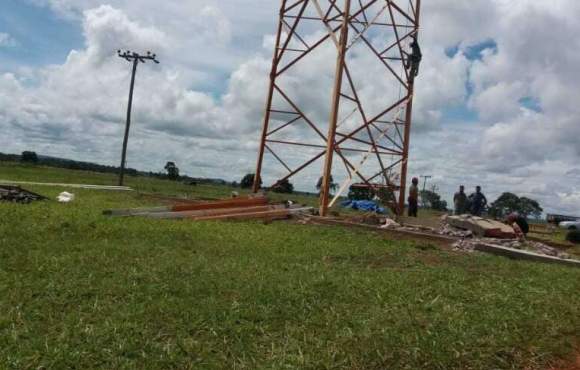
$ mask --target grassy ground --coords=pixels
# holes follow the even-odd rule
[[[514,261],[486,255],[443,252],[428,245],[391,242],[378,235],[333,227],[306,226],[280,222],[267,225],[250,222],[223,223],[104,218],[101,210],[153,203],[130,193],[75,190],[76,202],[62,205],[52,201],[26,205],[0,204],[0,369],[10,369],[338,369],[544,369],[553,361],[571,356],[577,348],[580,330],[580,270],[555,266]],[[0,164],[0,177],[14,180],[114,184],[112,176],[60,170]],[[187,187],[164,181],[129,178],[129,185],[147,191],[204,196],[229,195],[231,188]],[[53,199],[63,188],[29,187]]]

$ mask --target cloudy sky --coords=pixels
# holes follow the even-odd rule
[[[130,73],[129,64],[115,56],[116,50],[155,51],[162,64],[139,66],[128,162],[132,168],[160,171],[167,160],[174,160],[185,174],[237,180],[254,169],[279,4],[274,0],[1,0],[0,9],[0,152],[17,153],[30,149],[42,154],[117,165],[120,150]],[[480,183],[491,201],[505,190],[538,199],[547,211],[580,214],[580,37],[580,3],[575,0],[540,1],[536,0],[423,0],[421,39],[424,60],[417,83],[415,121],[412,139],[410,169],[412,175],[430,175],[448,200],[459,183],[471,188]],[[314,170],[293,181],[298,188],[312,191],[320,171]]]

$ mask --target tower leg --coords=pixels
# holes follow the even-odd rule
[[[287,0],[282,0],[281,4],[277,34],[276,39],[276,44],[272,63],[272,67],[270,75],[269,88],[268,92],[264,118],[257,164],[254,178],[253,191],[255,193],[259,191],[261,186],[261,177],[264,154],[265,154],[266,140],[269,127],[270,115],[274,91],[275,82],[279,61],[279,50],[283,27],[283,18],[286,7]]]
[[[336,68],[334,91],[333,91],[331,111],[327,141],[326,155],[322,182],[320,194],[320,207],[319,212],[321,216],[326,216],[328,212],[329,195],[332,170],[333,158],[335,147],[336,127],[337,127],[343,79],[346,53],[348,37],[348,32],[350,12],[350,0],[345,0],[344,17],[341,29]]]

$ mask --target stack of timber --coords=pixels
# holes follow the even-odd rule
[[[213,201],[194,203],[179,203],[167,206],[148,208],[122,209],[104,211],[105,215],[120,217],[130,217],[135,216],[158,219],[186,219],[199,221],[208,220],[237,220],[254,219],[275,220],[288,218],[295,214],[306,212],[310,212],[312,208],[291,207],[284,204],[270,204],[268,198],[264,196],[249,197],[235,198]]]

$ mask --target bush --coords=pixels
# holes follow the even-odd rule
[[[246,189],[252,188],[254,181],[255,174],[251,173],[252,174],[246,174],[242,179],[240,183],[240,187]],[[260,188],[262,184],[261,178],[259,182]]]
[[[291,183],[286,179],[276,184],[272,189],[273,192],[278,193],[285,193],[289,194],[293,193],[294,189],[293,184]]]
[[[38,157],[36,153],[31,151],[24,151],[23,153],[22,151],[21,160],[22,162],[33,163],[38,163]]]
[[[566,240],[575,244],[580,244],[580,230],[573,230],[569,232],[568,233],[566,237]]]

